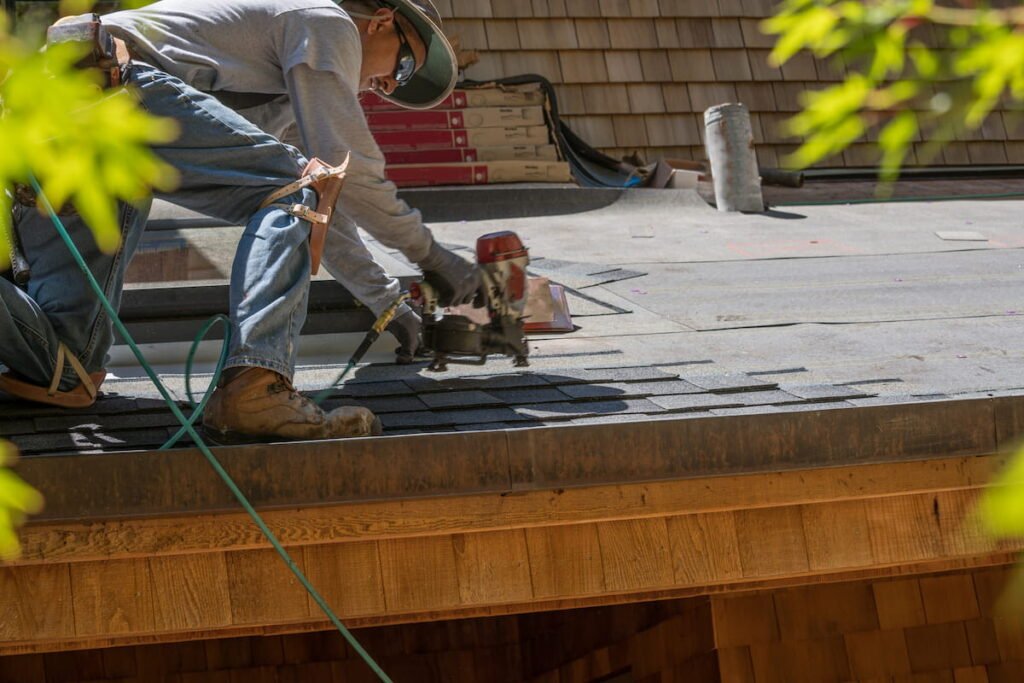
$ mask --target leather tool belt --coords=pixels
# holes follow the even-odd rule
[[[61,19],[47,29],[47,44],[51,45],[59,43],[72,42],[84,44],[89,52],[75,65],[82,69],[97,68],[104,74],[104,87],[109,88],[120,86],[124,83],[123,72],[130,62],[129,51],[124,41],[111,35],[103,25],[98,14],[85,14]]]

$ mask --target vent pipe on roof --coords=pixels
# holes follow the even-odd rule
[[[763,212],[765,208],[761,190],[761,185],[755,152],[750,117],[747,108],[742,103],[731,103],[713,106],[705,111],[705,145],[711,167],[717,208],[721,211]]]

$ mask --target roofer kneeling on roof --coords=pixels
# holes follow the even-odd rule
[[[372,258],[356,231],[357,225],[447,283],[450,304],[470,301],[481,282],[477,267],[438,245],[416,211],[397,198],[395,186],[384,179],[384,158],[369,132],[357,92],[370,89],[398,104],[413,108],[429,107],[445,98],[456,84],[455,53],[441,31],[439,15],[430,0],[390,0],[383,2],[312,0],[164,0],[140,9],[104,16],[101,25],[115,37],[117,65],[109,80],[129,85],[149,113],[178,120],[182,132],[176,142],[156,147],[154,152],[181,172],[182,185],[165,199],[210,216],[246,226],[233,262],[230,287],[231,346],[227,369],[204,414],[205,426],[217,432],[290,438],[330,438],[365,435],[379,430],[379,421],[365,408],[341,407],[327,414],[295,391],[292,384],[299,334],[306,315],[310,273],[322,258],[329,272],[378,315],[400,295],[399,287]],[[33,276],[24,290],[0,278],[0,361],[10,370],[0,378],[0,390],[26,399],[70,407],[86,407],[93,403],[113,336],[111,323],[85,286],[68,251],[23,191],[13,217]],[[150,206],[121,205],[122,244],[117,254],[102,254],[77,215],[66,217],[85,259],[115,306],[119,303],[126,264],[136,249]],[[420,320],[405,305],[389,328],[401,342],[400,354],[409,358],[417,348]],[[273,136],[295,131],[305,154]],[[351,154],[343,189],[338,167]]]

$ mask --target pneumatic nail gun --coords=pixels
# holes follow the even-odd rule
[[[434,354],[429,370],[444,371],[449,363],[483,365],[488,355],[497,354],[512,356],[516,367],[527,367],[528,346],[524,330],[524,320],[528,291],[526,268],[529,262],[528,251],[514,232],[503,231],[484,235],[477,240],[476,254],[483,281],[483,288],[475,303],[484,310],[475,315],[445,314],[438,303],[438,288],[431,284],[428,272],[423,282],[413,284],[410,288],[411,299],[422,307],[424,346]]]

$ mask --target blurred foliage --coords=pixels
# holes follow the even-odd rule
[[[16,182],[27,184],[34,174],[55,207],[70,201],[94,232],[99,245],[110,252],[118,246],[117,201],[136,201],[150,194],[151,188],[172,189],[177,174],[150,151],[150,144],[170,141],[178,134],[175,123],[148,115],[139,105],[133,94],[124,88],[104,92],[100,87],[100,75],[94,70],[80,70],[74,66],[84,52],[82,47],[65,43],[41,51],[33,41],[11,34],[6,15],[0,14],[0,103],[0,186],[9,187]],[[10,196],[0,193],[0,240],[10,233]],[[73,14],[85,11],[92,3],[81,0],[65,0],[61,6],[74,6]],[[9,253],[4,244],[0,254]]]
[[[995,478],[983,492],[978,509],[984,526],[994,537],[1019,539],[1024,537],[1024,445],[1012,456],[1006,469]],[[1008,583],[1004,588],[998,607],[1012,613],[1018,613],[1020,607],[1024,602],[1024,563],[1018,562]]]
[[[871,129],[878,129],[882,180],[894,180],[915,140],[928,140],[922,149],[922,163],[928,163],[948,141],[961,132],[978,128],[1003,97],[1024,103],[1024,6],[1008,9],[993,9],[984,2],[963,1],[963,5],[938,4],[933,0],[783,0],[777,14],[761,23],[763,32],[779,36],[768,60],[778,67],[803,50],[810,51],[817,60],[830,59],[846,76],[842,84],[804,93],[802,111],[787,122],[787,131],[804,141],[787,162],[802,168],[839,153]]]
[[[0,441],[0,561],[15,559],[20,555],[20,548],[15,531],[22,522],[26,514],[38,512],[42,508],[43,500],[39,493],[6,468],[16,460],[16,449],[9,443]]]
[[[66,44],[40,51],[39,32],[13,35],[7,15],[0,10],[0,204],[0,271],[8,267],[12,196],[2,190],[16,183],[28,184],[34,175],[53,205],[58,207],[70,201],[93,231],[100,246],[110,252],[118,247],[117,201],[136,201],[148,195],[152,188],[171,189],[176,181],[175,171],[155,157],[148,145],[172,140],[178,134],[175,123],[148,115],[128,90],[102,91],[98,73],[79,70],[74,65],[84,53],[82,48]],[[19,550],[15,529],[27,514],[37,511],[42,506],[42,496],[5,467],[15,460],[14,446],[0,441],[0,560],[16,557]],[[89,12],[93,0],[61,0],[61,15]],[[145,5],[147,1],[133,0],[121,3],[121,7]]]
[[[981,514],[987,528],[998,537],[1024,537],[1024,447],[1021,447],[1011,460],[1009,465],[991,484],[982,497],[980,507]]]

